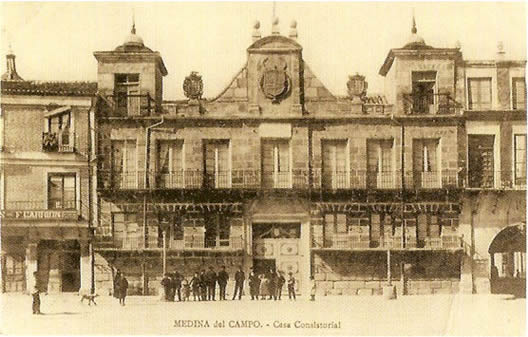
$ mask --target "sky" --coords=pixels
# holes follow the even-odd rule
[[[97,64],[92,52],[112,50],[123,42],[130,30],[133,15],[136,23],[137,34],[143,38],[146,46],[161,53],[169,74],[164,79],[164,100],[183,99],[182,82],[191,71],[197,71],[203,76],[205,97],[214,97],[222,91],[245,63],[254,22],[260,20],[262,36],[270,35],[273,7],[272,2],[158,2],[154,3],[134,2],[87,2],[23,3],[1,2],[0,7],[1,37],[1,54],[5,55],[10,46],[16,55],[17,71],[25,80],[60,81],[97,81]],[[415,14],[418,32],[429,45],[436,47],[454,47],[459,40],[465,59],[494,59],[498,41],[502,41],[508,59],[526,59],[526,5],[522,2],[276,2],[276,14],[282,34],[287,36],[291,20],[297,20],[298,41],[303,47],[303,59],[332,93],[339,95],[345,95],[348,76],[357,72],[366,76],[370,93],[383,93],[383,77],[377,74],[390,48],[403,47],[410,35],[413,9]],[[5,60],[0,71],[5,72]]]

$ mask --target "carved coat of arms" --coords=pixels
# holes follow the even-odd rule
[[[347,83],[348,92],[349,96],[354,97],[361,97],[361,98],[366,95],[367,87],[368,89],[368,84],[365,80],[365,77],[361,75],[357,74],[356,75],[350,76],[349,75],[349,80]]]
[[[202,78],[196,71],[192,71],[190,75],[186,77],[183,83],[183,88],[185,96],[190,99],[196,100],[201,98],[203,93],[203,83]]]
[[[286,71],[287,65],[285,61],[281,58],[266,58],[262,64],[264,69],[261,76],[260,83],[261,90],[267,98],[272,99],[273,103],[278,103],[282,99],[286,97],[290,91],[291,87],[291,81]]]

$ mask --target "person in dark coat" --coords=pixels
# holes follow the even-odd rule
[[[222,300],[226,300],[226,288],[229,277],[228,273],[226,271],[225,266],[221,266],[221,270],[218,274],[217,278],[219,286],[219,299]],[[213,298],[214,300],[214,295]]]
[[[267,299],[272,300],[270,299],[276,300],[276,284],[277,278],[276,274],[274,270],[270,270],[267,277],[269,280],[269,298]]]
[[[31,292],[32,298],[32,313],[40,315],[41,314],[40,307],[41,302],[40,299],[40,294],[41,292],[39,283],[38,278],[38,272],[34,272],[33,275],[34,280],[34,284],[33,288]]]
[[[252,269],[248,279],[250,290],[251,299],[254,300],[258,300],[259,295],[260,283],[260,279],[257,275]]]
[[[214,270],[214,269],[211,265],[206,275],[207,285],[207,294],[208,300],[216,301],[215,300],[215,293],[216,289],[217,275]]]
[[[175,272],[171,280],[173,291],[172,296],[172,300],[175,301],[176,301],[176,294],[178,298],[178,301],[181,301],[181,294],[182,280],[182,276],[177,272]]]
[[[119,283],[120,292],[120,296],[119,301],[122,306],[125,306],[125,298],[126,300],[128,286],[128,282],[125,276],[123,275],[121,275],[121,279]]]
[[[170,278],[168,274],[165,274],[162,280],[161,279],[161,284],[163,288],[164,293],[163,296],[163,300],[165,301],[169,301],[170,299],[170,294],[171,282]]]
[[[201,296],[200,291],[200,277],[198,272],[195,272],[190,282],[190,287],[191,287],[194,300],[195,301],[201,300],[200,299]]]
[[[279,271],[277,279],[276,288],[276,298],[279,300],[281,300],[282,289],[284,284],[286,281],[282,271]]]
[[[243,271],[241,265],[238,270],[235,274],[235,285],[234,292],[232,300],[235,300],[238,292],[238,299],[241,300],[245,278],[245,275]]]
[[[202,270],[200,274],[200,286],[201,300],[203,301],[207,301],[207,279],[205,271],[206,270]]]
[[[120,298],[119,289],[119,283],[121,278],[121,274],[119,270],[117,270],[117,271],[114,278],[113,287],[113,297],[118,299]]]
[[[296,300],[295,287],[296,280],[295,279],[292,272],[289,272],[289,277],[287,281],[288,291],[289,299],[291,300],[293,297],[293,300]]]

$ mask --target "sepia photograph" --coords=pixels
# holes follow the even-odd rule
[[[384,336],[526,336],[527,13],[525,2],[305,2],[295,1],[183,2],[0,2],[0,244],[1,248],[0,335]]]

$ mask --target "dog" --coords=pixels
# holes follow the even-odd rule
[[[81,298],[80,302],[83,303],[85,299],[88,300],[88,305],[90,306],[92,302],[95,305],[97,305],[96,301],[95,303],[95,298],[99,296],[98,294],[80,294]]]

